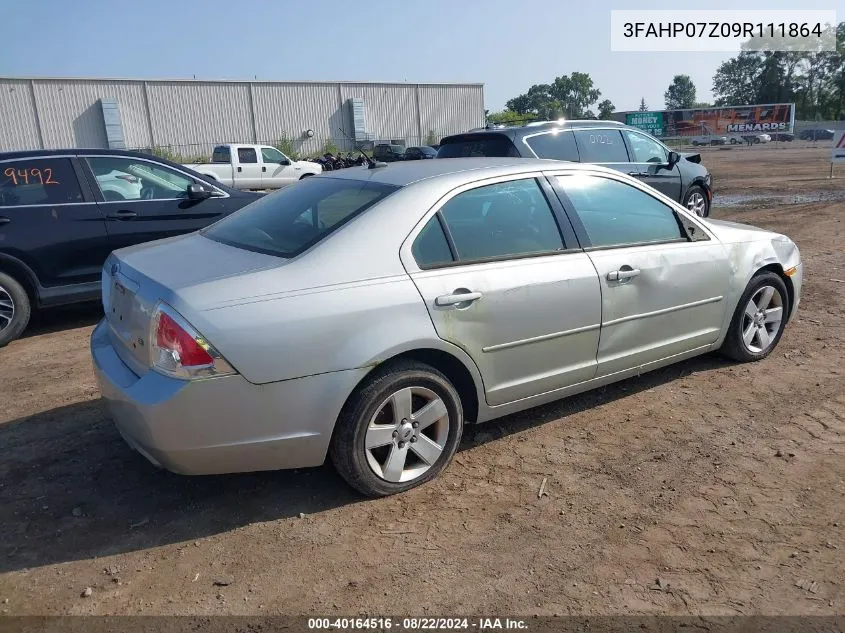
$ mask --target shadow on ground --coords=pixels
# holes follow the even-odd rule
[[[95,325],[103,316],[102,306],[96,302],[87,302],[62,307],[40,310],[34,312],[26,329],[20,338],[22,339],[82,327]]]
[[[293,517],[302,512],[310,514],[364,500],[349,489],[330,466],[311,469],[222,476],[186,477],[157,470],[125,445],[107,415],[103,401],[97,400],[65,406],[0,425],[0,445],[4,454],[0,468],[0,505],[4,510],[0,533],[0,572],[121,553],[210,536],[252,523]],[[466,430],[462,450],[617,400],[687,375],[725,366],[726,360],[709,355]]]

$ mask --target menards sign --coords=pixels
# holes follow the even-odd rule
[[[793,132],[795,108],[792,103],[703,108],[654,112],[630,112],[625,114],[625,122],[660,137],[668,137],[714,135],[726,136],[748,133],[779,132]]]

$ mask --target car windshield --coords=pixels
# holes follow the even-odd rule
[[[456,137],[444,141],[437,153],[437,158],[486,157],[518,157],[519,155],[510,139],[506,136],[498,134],[483,134]]]
[[[336,179],[322,177],[304,180],[279,191],[261,198],[228,217],[204,229],[201,234],[211,239],[240,248],[286,258],[294,257],[323,239],[334,231],[399,188],[394,186],[349,179]]]

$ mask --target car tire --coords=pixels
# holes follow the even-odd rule
[[[24,288],[12,277],[0,271],[0,347],[3,347],[20,336],[25,329],[30,319],[31,313],[31,307],[30,300]]]
[[[753,276],[738,303],[724,342],[720,350],[722,354],[741,362],[751,362],[761,360],[770,354],[776,347],[784,330],[789,312],[789,299],[786,286],[781,277],[772,272],[766,271]]]
[[[438,370],[426,364],[414,361],[399,361],[378,369],[352,394],[339,416],[329,449],[331,460],[339,474],[356,490],[367,496],[380,497],[403,492],[433,479],[450,463],[458,447],[463,429],[463,412],[459,395],[450,381]]]
[[[738,144],[738,142],[735,138],[731,138],[730,140],[730,144],[733,145],[734,145]]]
[[[683,206],[697,215],[704,218],[709,217],[710,211],[710,203],[704,189],[697,185],[693,185],[686,193],[683,200]]]

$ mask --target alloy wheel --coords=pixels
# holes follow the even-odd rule
[[[687,201],[687,208],[698,216],[700,217],[704,217],[706,206],[706,202],[704,196],[696,190],[690,196]]]
[[[365,448],[367,462],[374,473],[384,480],[395,483],[412,481],[426,473],[437,461],[444,449],[449,435],[450,420],[446,403],[433,391],[423,387],[406,387],[397,391],[384,400],[370,420],[365,435]]]
[[[773,344],[779,331],[783,317],[783,298],[778,290],[772,286],[765,285],[757,290],[746,305],[742,325],[742,335],[743,343],[749,351],[757,354],[767,351]]]
[[[0,332],[11,325],[15,315],[15,304],[10,292],[2,286],[0,286]]]

